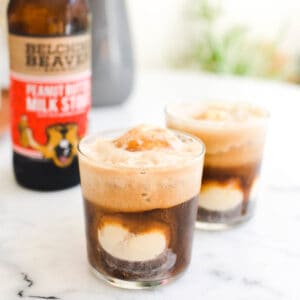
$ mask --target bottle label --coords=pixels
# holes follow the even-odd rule
[[[80,139],[85,135],[87,128],[87,115],[90,108],[91,91],[90,56],[90,34],[84,34],[70,37],[42,38],[36,38],[13,35],[9,36],[11,65],[10,88],[11,122],[11,134],[14,151],[24,156],[41,160],[50,160],[58,167],[66,167],[70,165],[77,154],[77,146]]]

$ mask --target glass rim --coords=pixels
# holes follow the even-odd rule
[[[164,110],[165,116],[170,118],[191,124],[197,127],[202,127],[200,128],[208,127],[217,129],[221,130],[231,128],[237,125],[237,122],[239,126],[237,129],[253,125],[254,124],[265,124],[269,120],[271,115],[269,110],[263,106],[256,103],[253,103],[249,101],[239,100],[231,101],[233,100],[217,99],[212,99],[208,98],[207,100],[191,101],[186,101],[170,103],[164,106]],[[171,111],[172,108],[177,107],[188,105],[193,106],[200,106],[201,104],[205,104],[210,103],[229,104],[235,104],[248,105],[252,107],[257,108],[261,110],[263,114],[263,116],[255,119],[243,121],[239,122],[232,121],[216,122],[212,120],[196,120],[192,118],[187,118],[185,115],[181,116]]]
[[[179,169],[185,167],[193,162],[198,160],[205,156],[206,148],[205,144],[202,140],[195,136],[188,133],[177,130],[166,128],[168,130],[174,132],[179,135],[184,136],[191,138],[199,144],[201,145],[201,149],[199,152],[187,159],[187,163],[179,166],[175,163],[171,165],[158,166],[127,166],[102,162],[100,162],[88,155],[81,149],[81,146],[89,140],[93,141],[97,138],[105,137],[105,135],[121,133],[127,131],[133,127],[127,127],[129,128],[115,129],[109,130],[99,131],[95,133],[86,135],[85,137],[81,139],[77,146],[78,154],[79,152],[78,158],[80,161],[80,154],[84,157],[90,162],[100,167],[104,168],[124,170],[158,170],[175,169]]]

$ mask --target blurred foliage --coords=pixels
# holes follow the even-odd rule
[[[293,62],[293,69],[288,78],[288,80],[295,83],[300,84],[300,55],[298,55]]]
[[[247,75],[272,78],[286,78],[286,66],[287,58],[282,55],[278,49],[279,38],[277,41],[263,41],[257,38],[254,38],[246,27],[240,24],[235,24],[228,26],[222,26],[223,13],[222,6],[220,1],[206,0],[193,0],[192,7],[187,14],[188,19],[192,24],[193,37],[188,50],[175,59],[174,64],[177,67],[193,68],[216,73],[220,73],[240,75]]]

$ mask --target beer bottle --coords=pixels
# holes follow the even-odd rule
[[[91,89],[90,82],[90,36],[88,4],[86,0],[10,0],[8,7],[9,48],[10,60],[10,95],[11,117],[11,133],[13,148],[13,161],[14,171],[17,182],[23,186],[37,190],[58,190],[78,184],[79,180],[77,153],[77,145],[79,140],[85,134],[87,127],[87,115],[90,108]]]

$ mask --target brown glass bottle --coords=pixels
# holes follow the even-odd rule
[[[37,190],[58,190],[73,186],[79,183],[79,175],[77,153],[77,143],[84,136],[87,126],[87,116],[90,106],[90,49],[89,16],[87,0],[10,0],[8,7],[8,15],[10,66],[11,71],[10,82],[11,130],[13,149],[13,163],[16,180],[20,185]]]

